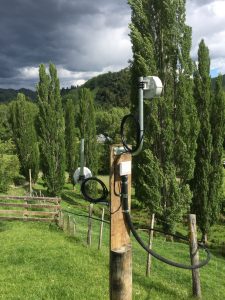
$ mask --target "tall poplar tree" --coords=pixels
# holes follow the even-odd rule
[[[41,151],[41,163],[44,179],[50,194],[55,195],[60,193],[63,187],[65,179],[65,126],[64,115],[61,101],[59,80],[57,76],[57,71],[55,66],[51,63],[49,66],[49,74],[47,74],[45,66],[42,63],[39,68],[39,82],[37,87],[37,91],[39,108],[39,120],[38,124],[40,141]]]
[[[215,92],[212,103],[210,120],[211,124],[212,143],[211,164],[211,173],[209,177],[209,203],[211,212],[210,217],[210,225],[213,225],[218,219],[222,202],[223,193],[222,189],[223,181],[223,166],[222,162],[223,154],[223,143],[225,128],[225,96],[222,85],[222,75],[220,74],[216,80],[215,88]]]
[[[202,233],[202,239],[206,241],[210,226],[210,220],[212,212],[212,208],[209,199],[209,180],[211,172],[212,139],[211,131],[210,116],[211,89],[210,66],[209,50],[205,44],[204,40],[202,40],[199,45],[198,56],[198,69],[195,74],[194,80],[195,84],[195,96],[200,124],[200,130],[197,141],[197,150],[195,160],[196,165],[194,173],[194,177],[191,184],[193,193],[192,210],[197,216],[197,221]]]
[[[80,103],[79,101],[80,113],[79,111],[80,128],[81,138],[84,138],[85,142],[84,144],[85,146],[85,158],[86,166],[91,170],[93,175],[96,175],[98,170],[98,155],[97,148],[96,129],[96,125],[95,110],[93,96],[90,90],[86,88],[84,88],[80,90],[79,95]]]
[[[190,57],[191,39],[191,28],[185,24],[185,1],[143,0],[128,0],[132,10],[131,38],[133,50],[133,59],[131,63],[132,79],[132,98],[133,110],[137,110],[137,84],[139,76],[155,75],[161,78],[164,89],[161,99],[154,99],[145,105],[146,116],[145,121],[145,136],[144,151],[137,160],[138,176],[135,176],[136,191],[139,199],[145,202],[147,195],[146,191],[149,190],[148,195],[153,198],[147,202],[155,200],[151,193],[160,195],[161,211],[168,228],[173,231],[176,221],[179,221],[190,203],[191,195],[187,181],[193,176],[194,162],[194,157],[196,146],[197,130],[193,129],[197,124],[197,114],[192,93],[192,65]],[[150,162],[143,165],[141,155]],[[159,174],[154,174],[157,169]],[[153,154],[148,154],[149,150]],[[148,202],[147,206],[151,206]]]
[[[73,181],[73,176],[74,172],[78,166],[79,160],[79,139],[78,128],[75,127],[75,110],[73,100],[69,99],[66,104],[65,109],[65,119],[66,147],[66,153],[67,169],[69,173],[69,178],[72,183]]]
[[[12,128],[14,141],[15,143],[21,167],[21,172],[29,181],[29,168],[32,172],[32,178],[34,182],[37,180],[38,176],[40,159],[38,142],[35,127],[36,118],[38,113],[38,109],[36,105],[26,100],[25,95],[19,93],[17,96],[17,100],[12,102],[10,106],[10,120]]]

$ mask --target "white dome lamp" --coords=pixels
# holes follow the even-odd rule
[[[92,173],[91,173],[90,169],[89,169],[86,167],[83,168],[83,175],[81,175],[81,169],[79,166],[74,173],[73,178],[75,184],[79,183],[80,184],[81,184],[83,180],[88,178],[92,177]]]
[[[76,183],[82,184],[83,181],[88,178],[92,177],[92,174],[90,170],[86,167],[84,167],[84,139],[81,140],[80,163],[80,167],[76,169],[73,176],[74,184],[78,184]]]

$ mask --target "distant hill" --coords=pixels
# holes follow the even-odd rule
[[[80,88],[89,88],[94,93],[95,97],[95,104],[102,106],[114,106],[125,107],[129,106],[130,100],[130,72],[128,68],[127,68],[117,72],[110,72],[94,77],[90,79],[80,87],[73,87],[70,89],[62,89],[61,92],[64,100],[71,98],[78,101],[78,93]]]
[[[223,89],[225,92],[225,75],[223,75],[222,86],[223,84]],[[212,87],[214,88],[215,87],[216,77],[214,78],[212,78]]]
[[[28,89],[22,88],[18,90],[10,89],[4,89],[0,88],[0,103],[11,101],[11,100],[16,99],[18,93],[22,93],[28,97],[29,98],[33,100],[37,99],[36,98],[36,92],[33,91]]]
[[[100,106],[111,106],[128,107],[130,103],[130,84],[131,86],[130,77],[131,77],[129,68],[127,68],[117,72],[110,72],[94,77],[90,79],[81,86],[77,87],[66,88],[62,88],[61,93],[64,101],[69,98],[71,98],[76,101],[78,99],[78,95],[79,89],[85,87],[90,89],[94,93],[95,99],[95,103]],[[0,103],[7,102],[12,100],[16,98],[18,93],[22,93],[34,101],[36,98],[36,92],[28,89],[22,88],[18,90],[10,89],[4,89],[0,88]],[[216,78],[212,78],[212,86],[214,89]],[[225,91],[225,75],[223,75],[223,87]]]

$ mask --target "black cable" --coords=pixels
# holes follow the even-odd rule
[[[145,244],[141,238],[138,234],[132,222],[129,209],[128,198],[128,186],[127,182],[128,178],[127,176],[122,176],[121,179],[122,182],[121,197],[123,208],[123,210],[127,224],[136,240],[147,252],[157,259],[169,265],[180,268],[185,269],[192,270],[200,268],[204,266],[209,263],[210,257],[210,253],[207,248],[203,245],[199,243],[198,242],[198,247],[204,249],[207,255],[206,259],[196,265],[187,265],[175,262],[164,257],[158,254],[147,246]],[[176,236],[171,234],[170,234],[172,236]]]
[[[207,258],[198,264],[196,265],[187,265],[175,262],[164,257],[158,254],[154,251],[153,250],[148,248],[138,234],[135,229],[132,222],[131,217],[129,212],[124,212],[125,214],[126,221],[132,233],[139,244],[150,254],[157,259],[169,265],[180,268],[185,269],[192,270],[200,268],[204,266],[209,263],[210,258],[210,254],[207,248],[205,248],[205,246],[199,243],[198,242],[198,247],[204,249],[207,255]],[[172,236],[175,236],[171,234],[169,234]],[[182,238],[183,240],[185,239],[183,238]],[[185,240],[188,241],[188,239]]]
[[[62,210],[62,212],[66,212],[66,213],[81,217],[88,218],[99,221],[103,222],[107,224],[110,224],[110,222],[106,220],[98,219],[100,218],[90,217],[89,215],[85,215],[76,213],[70,211],[64,210]]]
[[[86,200],[92,203],[107,203],[107,199],[106,201],[109,192],[108,192],[107,188],[103,182],[99,179],[96,177],[91,177],[84,180],[81,185],[81,192],[85,199]],[[102,195],[100,197],[94,198],[89,195],[87,190],[87,186],[85,185],[90,181],[95,181],[99,183],[101,185],[102,189]]]
[[[130,114],[124,116],[121,122],[120,131],[121,138],[123,146],[127,153],[128,152],[132,154],[138,150],[143,138],[143,134],[141,137],[141,133],[140,126],[139,122],[134,115]],[[136,143],[135,147],[130,148],[127,144],[126,139],[124,133],[124,126],[126,122],[129,118],[133,119],[136,124]]]

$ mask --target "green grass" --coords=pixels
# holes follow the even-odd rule
[[[92,247],[86,247],[87,218],[76,217],[77,231],[75,238],[68,237],[54,226],[41,223],[0,222],[1,249],[0,264],[0,299],[71,299],[82,300],[89,299],[104,300],[109,299],[108,288],[109,261],[108,248],[109,226],[105,224],[103,245],[101,251],[97,250],[99,226],[99,222],[93,221]],[[145,270],[146,254],[133,240],[133,299],[142,300],[154,299],[171,300],[191,299],[191,272],[174,268],[153,259],[152,268],[152,275],[149,279],[145,277]],[[209,300],[213,299],[220,300],[224,299],[225,291],[224,281],[225,261],[221,256],[213,256],[212,260],[209,265],[201,270],[201,281],[204,300]],[[154,241],[154,249],[169,258],[182,262],[189,262],[187,244],[166,242],[162,237],[158,236]],[[142,234],[144,239],[148,237]]]
[[[86,242],[88,220],[84,217],[71,214],[75,219],[76,223],[76,236],[72,238],[68,236],[56,227],[48,224],[38,223],[6,222],[0,222],[0,299],[14,300],[19,299],[35,300],[44,299],[105,300],[109,299],[109,224],[104,224],[103,243],[101,251],[97,250],[100,222],[93,221],[92,247],[87,247]],[[132,238],[133,264],[133,300],[185,300],[192,299],[191,295],[192,291],[191,272],[166,265],[153,258],[152,265],[152,273],[150,278],[145,278],[146,253]],[[212,259],[208,265],[200,270],[203,300],[223,300],[225,296],[224,276],[225,272],[225,260],[219,253],[218,249],[212,249]],[[153,247],[156,252],[175,261],[189,264],[189,250],[187,244],[166,242],[164,237],[158,234],[154,239]],[[62,196],[64,200],[62,204],[63,209],[84,215],[88,214],[88,203],[81,199],[78,185],[73,192],[68,184]],[[224,240],[224,225],[216,225],[211,232],[217,244]],[[95,216],[100,217],[102,206],[95,204],[94,209]],[[147,235],[141,231],[142,238],[147,242]],[[107,207],[105,213],[108,217]],[[38,188],[42,188],[40,182]],[[203,260],[203,252],[200,256]],[[107,184],[107,178],[104,179]]]

